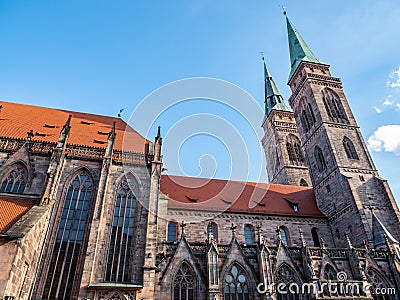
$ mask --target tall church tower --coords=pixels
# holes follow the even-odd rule
[[[291,64],[291,70],[288,83],[292,91],[289,103],[293,110],[300,135],[318,205],[322,212],[328,216],[335,239],[336,246],[344,246],[346,232],[355,245],[361,245],[364,240],[375,246],[379,247],[382,243],[382,227],[395,239],[400,239],[400,216],[398,208],[386,180],[380,177],[369,153],[362,135],[344,94],[341,80],[331,76],[329,66],[316,58],[288,18],[286,16]]]
[[[265,104],[265,118],[262,126],[265,133],[262,141],[267,161],[267,171],[270,182],[277,184],[300,185],[307,186],[311,185],[311,181],[303,152],[301,148],[301,144],[293,112],[286,106],[282,97],[264,61]]]

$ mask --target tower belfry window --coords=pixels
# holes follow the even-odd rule
[[[347,156],[349,159],[359,160],[359,158],[353,143],[352,142],[348,137],[344,137],[343,141],[343,145]]]
[[[317,164],[318,171],[322,172],[323,171],[327,168],[326,163],[322,150],[317,146],[316,145],[314,152],[314,154]]]
[[[305,164],[304,157],[301,149],[300,142],[299,138],[293,134],[289,134],[286,138],[286,146],[290,162],[293,165],[304,166]]]
[[[336,93],[329,89],[325,89],[322,91],[323,95],[323,102],[330,121],[335,122],[348,124],[349,122],[341,101],[339,97]]]

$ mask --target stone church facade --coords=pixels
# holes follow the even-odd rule
[[[292,91],[288,109],[264,61],[265,99],[264,137],[261,142],[265,150],[270,184],[163,175],[162,140],[159,130],[154,142],[148,141],[127,125],[122,119],[4,102],[0,105],[0,299],[170,299],[179,300],[210,299],[400,299],[400,213],[387,182],[379,176],[343,91],[341,80],[331,76],[328,66],[316,57],[287,18],[291,67],[288,83]]]

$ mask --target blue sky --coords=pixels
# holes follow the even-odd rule
[[[287,99],[291,93],[286,85],[289,69],[289,60],[285,20],[280,5],[286,5],[290,19],[318,58],[331,65],[332,74],[342,79],[346,95],[364,135],[369,142],[372,156],[382,176],[388,179],[396,198],[400,200],[400,180],[396,170],[400,163],[400,71],[400,41],[397,36],[400,25],[400,4],[399,0],[375,1],[368,0],[334,1],[257,0],[249,1],[224,0],[158,1],[147,2],[114,0],[106,1],[98,0],[40,1],[0,0],[0,99],[8,101],[116,116],[120,108],[124,108],[123,119],[129,120],[131,114],[147,95],[164,85],[184,78],[197,77],[217,78],[231,82],[247,92],[262,106],[263,98],[262,67],[259,52],[264,50],[269,68],[282,94]],[[151,126],[149,133],[140,132],[152,139],[157,125],[161,125],[165,136],[165,164],[170,174],[214,176],[224,178],[231,177],[232,163],[243,168],[243,176],[235,174],[234,179],[266,180],[265,173],[259,174],[258,168],[263,164],[258,154],[261,146],[257,140],[261,127],[253,128],[260,116],[245,115],[215,101],[193,99],[167,109],[160,106],[162,113]],[[195,119],[198,114],[221,118],[232,131],[232,135],[210,135],[202,126],[209,121]],[[175,140],[178,125],[192,117],[192,125],[196,135],[187,135]],[[232,154],[237,148],[232,138],[241,141],[238,149],[244,145],[247,155],[238,161]],[[178,150],[171,145],[179,145]]]

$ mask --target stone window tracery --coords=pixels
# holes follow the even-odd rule
[[[248,280],[243,269],[238,265],[234,264],[229,271],[225,276],[224,281],[224,300],[249,300],[249,293]]]
[[[286,146],[290,162],[293,165],[297,165],[301,166],[305,165],[304,157],[301,148],[300,143],[301,145],[299,138],[292,134],[289,134],[286,138]]]
[[[277,292],[277,299],[280,300],[299,300],[299,294],[292,293],[288,291],[289,285],[293,283],[297,283],[298,281],[292,268],[285,264],[284,264],[280,266],[275,275],[275,280],[276,284],[284,284],[283,288],[284,287],[285,287],[287,292],[283,293]]]
[[[47,299],[67,299],[71,298],[71,292],[73,288],[74,278],[76,274],[79,257],[84,250],[82,245],[84,241],[84,234],[89,211],[90,202],[92,193],[92,182],[88,174],[83,170],[72,180],[68,188],[62,212],[57,234],[56,240],[51,259],[51,266],[48,272],[44,290],[42,298]]]
[[[330,118],[330,121],[335,122],[348,124],[349,122],[341,101],[339,97],[336,93],[329,89],[325,89],[322,91],[323,95],[323,102],[329,118]]]
[[[195,296],[196,292],[196,284],[195,275],[193,270],[188,263],[184,262],[176,274],[173,283],[173,300],[193,300],[197,298]]]
[[[0,192],[15,193],[23,193],[24,189],[25,189],[27,178],[27,172],[26,170],[23,166],[19,165],[14,168],[6,175],[1,184],[0,188]]]
[[[129,282],[130,278],[130,268],[129,268],[133,243],[135,218],[136,198],[129,187],[127,180],[123,180],[116,196],[115,208],[113,220],[109,251],[108,252],[108,257],[106,275],[106,281],[119,282]]]

